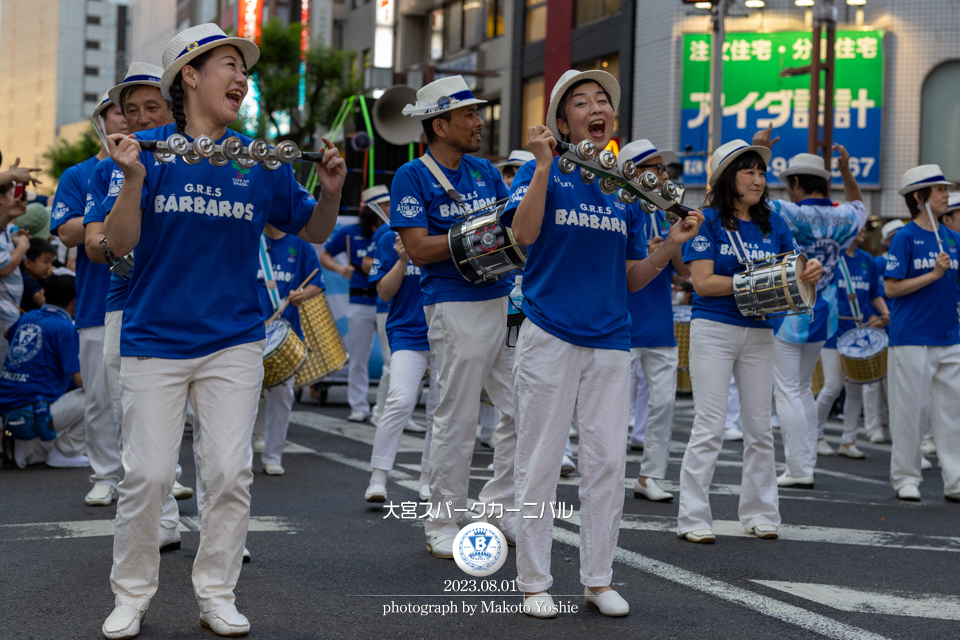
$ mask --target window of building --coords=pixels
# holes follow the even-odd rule
[[[99,99],[98,95],[94,93],[84,93],[84,101],[89,102],[98,103]]]
[[[619,83],[621,80],[619,70],[619,55],[615,53],[610,55],[587,61],[576,65],[576,69],[580,71],[595,70],[602,70],[607,72],[614,76]],[[615,113],[615,119],[614,132],[619,131],[619,109]]]
[[[99,76],[99,67],[87,66],[84,69],[84,76]]]
[[[445,22],[445,55],[457,51],[463,47],[463,4],[462,0],[457,0],[446,6],[445,17],[444,24]]]
[[[480,155],[487,156],[497,156],[501,155],[499,151],[500,124],[501,116],[501,105],[498,99],[497,101],[490,101],[485,105],[480,105],[478,112],[484,123],[481,141]]]
[[[547,2],[544,0],[526,0],[525,42],[529,43],[545,39],[547,24]]]
[[[91,25],[101,25],[101,17],[97,16],[87,15],[86,18],[86,24]]]
[[[540,75],[525,80],[523,85],[522,108],[522,117],[519,148],[527,148],[528,144],[527,133],[527,128],[539,124],[544,124],[545,109],[544,94],[544,77]]]
[[[619,0],[577,0],[576,4],[575,23],[577,27],[593,21],[610,16],[619,10]]]
[[[960,105],[956,98],[956,88],[960,82],[960,60],[953,60],[940,65],[930,73],[923,84],[922,95],[920,164],[939,164],[946,178],[953,181],[960,179],[960,158],[956,151],[960,143]],[[880,97],[865,94],[859,98],[867,109]]]
[[[463,4],[463,29],[464,47],[471,47],[477,44],[483,40],[485,35],[485,31],[483,22],[484,4],[483,0],[465,0]]]
[[[506,0],[486,0],[486,10],[485,14],[486,20],[486,30],[485,37],[488,39],[503,35],[503,5]]]
[[[436,60],[442,58],[444,51],[443,42],[444,20],[444,10],[436,10],[431,13],[430,20],[430,60]]]
[[[85,48],[89,50],[100,50],[100,42],[95,40],[86,40],[85,44]]]

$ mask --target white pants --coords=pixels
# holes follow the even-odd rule
[[[52,424],[57,434],[56,439],[46,441],[36,438],[26,441],[15,441],[17,463],[22,462],[26,465],[42,463],[46,461],[48,452],[55,447],[67,457],[72,457],[83,452],[85,444],[84,427],[85,391],[81,388],[66,393],[49,406]]]
[[[481,401],[479,407],[478,422],[480,428],[478,438],[484,440],[491,438],[494,434],[499,420],[497,408],[493,404],[489,403],[489,398],[487,402]]]
[[[103,350],[104,370],[104,384],[109,403],[111,407],[115,425],[115,433],[119,451],[122,455],[122,434],[123,412],[121,398],[120,375],[121,358],[120,353],[120,338],[122,322],[122,310],[107,312],[105,317]],[[164,500],[161,516],[161,525],[167,528],[176,528],[179,524],[179,508],[176,499],[171,491]],[[179,480],[182,470],[178,462],[175,468],[175,478]]]
[[[773,353],[773,376],[777,410],[780,423],[788,474],[793,477],[813,476],[816,464],[817,420],[817,406],[811,389],[813,372],[825,341],[802,344],[794,344],[775,338]]]
[[[479,493],[478,500],[487,505],[502,505],[503,511],[498,526],[507,530],[516,523],[517,514],[506,510],[514,508],[514,472],[517,438],[514,417],[513,349],[506,346],[507,296],[493,300],[465,302],[444,302],[424,307],[431,351],[436,361],[440,401],[435,413],[430,456],[431,517],[424,523],[427,537],[458,532],[461,513],[454,509],[466,509],[471,461],[475,445],[481,386],[485,386],[490,398],[499,410],[500,419],[495,433],[494,476]],[[500,507],[487,507],[489,511]]]
[[[108,397],[105,378],[104,357],[105,325],[79,329],[80,352],[79,357],[85,395],[85,413],[87,452],[93,472],[90,477],[91,483],[102,483],[117,487],[122,476],[122,463],[116,424]]]
[[[348,307],[348,323],[349,329],[345,341],[345,346],[349,355],[348,374],[348,400],[351,410],[370,413],[370,406],[367,399],[369,385],[369,361],[372,349],[372,342],[376,333],[376,309],[374,305],[366,305],[350,303]]]
[[[881,433],[889,436],[889,414],[887,405],[888,389],[888,377],[884,377],[881,381],[867,385],[863,390],[863,395],[865,426],[868,434]]]
[[[625,473],[629,375],[628,370],[630,357],[627,351],[584,348],[565,342],[528,321],[522,324],[516,350],[515,374],[518,442],[516,456],[516,502],[523,505],[517,529],[517,584],[525,593],[550,589],[554,581],[550,571],[553,522],[551,503],[555,503],[562,457],[571,419],[576,414],[579,429],[580,515],[580,582],[589,587],[610,586],[613,574],[612,565],[616,548],[624,499],[623,477]]]
[[[254,432],[264,432],[264,445],[261,455],[261,463],[280,465],[289,425],[289,420],[294,400],[294,386],[295,376],[285,382],[264,391],[263,397],[259,400]]]
[[[681,467],[678,533],[682,535],[690,531],[713,528],[708,494],[722,442],[731,372],[735,378],[740,400],[744,451],[739,516],[742,526],[748,531],[760,524],[780,525],[774,442],[770,420],[771,389],[773,376],[773,333],[771,329],[741,327],[702,319],[694,319],[691,323],[690,347],[697,357],[690,360],[694,399],[694,420],[691,434]]]
[[[637,357],[646,385],[648,402],[643,455],[639,475],[656,479],[664,479],[668,463],[670,443],[673,426],[678,360],[678,347],[662,347],[660,348],[631,348],[631,359]],[[639,424],[639,405],[638,408],[638,419],[634,426],[634,435]]]
[[[200,358],[176,360],[172,359],[122,357],[121,370],[123,410],[123,460],[125,475],[119,489],[111,582],[117,606],[128,605],[144,610],[157,589],[159,561],[159,525],[161,506],[174,481],[174,470],[182,439],[186,401],[188,393],[199,419],[194,432],[205,432],[195,446],[201,447],[201,473],[205,502],[201,523],[201,540],[193,568],[193,584],[200,611],[209,611],[222,604],[233,604],[250,514],[250,486],[253,480],[251,437],[263,375],[262,360],[264,340],[231,347]]]
[[[919,485],[922,479],[920,444],[925,424],[921,408],[926,404],[929,408],[929,416],[946,495],[960,492],[960,385],[960,345],[938,347],[918,346],[897,346],[888,348],[888,362],[890,421],[892,443],[891,466],[891,482],[895,490],[909,484]]]
[[[377,400],[372,412],[372,422],[378,424],[386,403],[390,385],[391,365],[391,352],[386,331],[386,323],[389,312],[378,312],[376,315],[376,330],[381,348],[383,364],[381,375],[378,384]]]
[[[739,393],[737,389],[735,377],[731,375],[727,401],[727,412],[724,426],[724,430],[741,430],[741,423],[740,402]]]
[[[426,409],[428,428],[425,436],[424,447],[421,463],[421,473],[429,473],[429,458],[433,432],[431,427],[436,409],[440,399],[439,389],[436,381],[436,364],[429,351],[400,350],[391,354],[392,375],[389,392],[381,419],[377,425],[371,460],[372,469],[392,470],[403,429],[415,408],[421,390],[422,378],[429,366],[430,372],[430,381]]]
[[[832,407],[840,393],[841,389],[845,389],[843,432],[842,439],[843,444],[855,444],[863,400],[863,385],[853,383],[846,380],[843,371],[839,353],[836,349],[828,349],[821,350],[820,357],[824,378],[824,386],[816,398],[818,417],[818,439],[824,437],[824,427]]]
[[[644,370],[640,363],[640,348],[630,348],[630,385],[628,390],[630,401],[628,417],[631,426],[630,439],[631,444],[640,445],[644,443],[647,425],[650,413],[650,407],[649,403],[650,395]]]

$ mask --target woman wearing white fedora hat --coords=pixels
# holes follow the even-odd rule
[[[699,235],[684,246],[684,261],[689,262],[695,291],[690,334],[690,371],[693,384],[695,413],[693,427],[681,467],[678,534],[691,542],[714,543],[708,491],[722,442],[731,372],[739,392],[744,449],[739,517],[744,530],[762,538],[777,538],[780,519],[775,468],[774,441],[770,421],[774,349],[773,322],[743,315],[738,309],[733,290],[733,277],[747,261],[755,261],[798,249],[787,223],[771,210],[766,187],[766,170],[771,154],[766,145],[751,146],[739,139],[720,146],[711,157],[710,190]],[[800,276],[802,280],[815,285],[823,272],[819,261],[811,259]]]
[[[957,315],[959,234],[938,222],[949,206],[948,188],[956,185],[945,179],[939,165],[922,165],[905,172],[899,194],[903,196],[912,220],[896,233],[891,242],[886,261],[885,292],[891,303],[888,358],[888,385],[892,444],[891,481],[899,499],[911,501],[920,501],[921,448],[924,408],[928,406],[931,426],[943,478],[945,498],[960,502],[960,431],[956,418],[960,413],[960,320]]]
[[[123,138],[111,153],[123,176],[115,204],[103,227],[113,252],[122,256],[137,248],[125,307],[120,347],[125,477],[120,486],[111,580],[116,607],[102,627],[107,638],[133,638],[157,588],[158,561],[157,542],[161,502],[172,486],[184,423],[184,409],[188,395],[200,421],[201,475],[205,491],[201,540],[192,574],[202,625],[223,636],[248,633],[249,621],[236,610],[234,589],[239,576],[249,516],[252,475],[251,437],[263,375],[264,326],[256,279],[259,238],[267,223],[317,244],[325,239],[335,224],[346,166],[331,143],[317,167],[322,193],[319,203],[297,183],[289,165],[271,173],[262,167],[218,167],[206,162],[191,166],[180,159],[162,165],[140,147],[139,140],[162,140],[179,131],[191,139],[204,134],[219,142],[236,133],[228,130],[248,89],[246,70],[258,60],[259,49],[249,40],[228,37],[214,24],[203,24],[175,35],[164,51],[161,91],[171,97],[176,123]],[[252,140],[239,136],[246,146]]]
[[[579,428],[579,470],[581,474],[581,581],[587,602],[609,616],[627,616],[630,606],[611,586],[613,560],[623,506],[630,352],[630,317],[626,309],[627,295],[654,280],[685,241],[695,235],[703,216],[696,211],[674,226],[655,255],[648,255],[643,215],[638,205],[627,205],[574,175],[563,175],[553,154],[557,138],[575,144],[588,139],[602,150],[612,138],[620,88],[614,77],[604,71],[570,71],[563,74],[552,90],[546,125],[528,127],[528,138],[537,162],[524,164],[514,180],[510,203],[504,214],[518,242],[529,247],[523,282],[525,320],[520,330],[514,364],[518,440],[516,462],[517,502],[524,504],[517,534],[517,585],[525,591],[524,611],[533,617],[555,617],[558,608],[548,590],[554,585],[550,570],[553,518],[541,516],[541,507],[555,500],[568,425],[575,414]]]

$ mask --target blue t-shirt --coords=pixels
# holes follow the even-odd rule
[[[673,270],[672,263],[668,263],[661,273],[639,291],[627,294],[627,308],[631,318],[631,348],[640,347],[644,348],[671,347],[677,346],[672,315],[672,278]],[[655,237],[667,237],[670,226],[663,212],[658,210],[655,214],[643,214],[644,224],[644,235],[649,241]]]
[[[94,222],[104,222],[107,215],[112,209],[123,182],[123,173],[110,157],[98,163],[90,180],[89,191],[92,203],[84,216],[84,225]],[[111,273],[106,296],[105,312],[122,311],[127,297],[129,280]]]
[[[285,233],[297,234],[310,218],[316,201],[295,179],[290,164],[270,172],[258,164],[248,170],[234,163],[220,168],[205,162],[190,166],[178,158],[168,164],[158,163],[150,152],[142,152],[139,158],[146,168],[140,206],[143,211],[140,236],[123,319],[120,355],[180,359],[200,357],[240,344],[264,340],[264,313],[257,291],[259,238],[267,222]],[[138,139],[163,140],[177,131],[175,124],[136,133]],[[229,130],[218,142],[230,135],[237,135],[247,145],[252,139]]]
[[[877,315],[870,302],[881,295],[880,282],[877,267],[872,256],[862,249],[857,249],[853,258],[844,252],[843,259],[848,268],[864,322],[872,315]],[[838,291],[837,299],[838,305],[838,331],[825,343],[825,348],[836,349],[837,339],[845,332],[856,327],[856,322],[845,318],[853,317],[854,313],[848,297],[847,284],[839,264],[834,271],[834,278]]]
[[[420,287],[421,269],[408,260],[404,277],[399,290],[391,300],[386,325],[389,345],[392,352],[403,350],[428,351],[430,346],[427,337],[428,328],[423,307],[423,295]],[[374,285],[395,266],[399,257],[395,249],[396,232],[388,230],[379,238],[370,275],[370,280]]]
[[[391,199],[391,228],[426,228],[429,234],[446,236],[451,226],[458,222],[463,213],[420,160],[415,160],[401,166],[394,178],[390,191],[396,196]],[[451,259],[427,265],[421,269],[421,285],[424,295],[424,305],[453,301],[483,301],[507,296],[512,287],[504,277],[492,284],[474,285],[462,276]],[[508,197],[509,193],[499,171],[487,160],[464,155],[457,170],[452,171],[438,164],[451,184],[460,194],[467,212],[480,209]]]
[[[91,262],[87,256],[84,244],[77,246],[76,269],[76,298],[75,327],[80,328],[102,326],[104,322],[106,294],[109,286],[110,270],[106,265]],[[53,203],[50,230],[58,235],[57,230],[60,225],[71,219],[84,216],[86,211],[92,205],[93,200],[89,193],[89,185],[96,167],[100,161],[93,157],[66,170],[60,178]]]
[[[274,277],[281,302],[317,268],[317,273],[308,284],[325,289],[322,271],[314,246],[296,235],[288,234],[276,241],[268,237],[266,239]],[[263,270],[258,268],[257,275],[258,292],[264,313],[264,320],[273,315],[274,309],[267,290]],[[280,316],[286,319],[300,338],[304,338],[300,321],[299,308],[289,304]]]
[[[373,255],[375,261],[376,259],[376,250],[383,235],[390,231],[389,225],[383,223],[375,232],[371,240],[374,248]],[[376,310],[377,314],[389,312],[390,306],[390,302],[383,301],[378,295],[376,298]],[[372,267],[368,279],[372,286],[374,283]],[[419,267],[417,272],[419,275]]]
[[[527,318],[543,330],[568,343],[587,348],[630,350],[630,316],[627,310],[626,260],[642,260],[647,254],[644,215],[636,204],[627,206],[612,195],[605,195],[596,183],[586,185],[576,176],[563,175],[558,168],[559,158],[554,158],[547,187],[542,226],[537,240],[529,247],[522,283],[524,298],[522,309]],[[505,223],[510,223],[532,179],[537,164],[531,160],[519,169],[513,181],[510,200],[502,218]]]
[[[45,304],[41,308],[22,315],[10,331],[10,347],[0,375],[0,413],[35,401],[38,396],[51,403],[68,391],[71,375],[79,371],[79,335],[68,313],[61,308]]]
[[[371,285],[367,276],[361,269],[363,258],[368,257],[372,258],[376,245],[372,237],[368,238],[363,235],[362,228],[359,224],[341,226],[327,242],[324,248],[332,257],[347,251],[347,238],[349,238],[349,263],[355,268],[349,284],[351,289],[371,289]],[[375,305],[375,292],[367,296],[355,295],[352,291],[348,301],[353,304],[370,305]]]
[[[960,235],[940,223],[939,234],[943,242],[943,250],[950,256],[951,266],[941,278],[912,293],[891,299],[890,309],[889,346],[917,345],[932,346],[946,346],[960,343],[960,320],[957,312],[958,290],[958,245]],[[933,232],[924,230],[912,221],[899,230],[892,239],[887,256],[885,278],[911,279],[932,271],[940,251]]]
[[[38,305],[34,300],[35,293],[42,292],[42,284],[28,274],[25,269],[22,262],[19,268],[23,281],[23,293],[20,302],[21,309],[26,312],[39,309],[41,305]]]
[[[823,341],[836,335],[838,323],[837,299],[838,293],[833,274],[841,256],[855,239],[867,219],[867,211],[862,201],[846,202],[835,206],[831,200],[826,198],[808,198],[796,203],[784,200],[768,200],[771,209],[785,221],[802,253],[808,258],[819,260],[823,267],[823,275],[816,286],[817,299],[812,313],[785,316],[773,319],[775,334],[779,339],[796,344],[802,344]]]
[[[683,259],[687,264],[696,260],[712,260],[714,264],[713,272],[717,275],[730,277],[744,270],[731,246],[717,209],[707,207],[703,212],[705,219],[697,236],[685,244],[683,250]],[[765,235],[753,221],[738,220],[740,236],[751,260],[757,261],[783,253],[795,251],[797,246],[790,231],[785,222],[779,215],[770,214],[771,232]],[[691,319],[701,318],[732,325],[751,328],[773,328],[772,321],[742,315],[737,306],[732,290],[729,295],[714,297],[699,296],[694,292]]]

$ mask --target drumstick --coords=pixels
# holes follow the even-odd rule
[[[940,237],[938,232],[938,228],[939,224],[933,216],[929,202],[924,204],[932,226],[933,231],[935,235],[938,245],[940,253],[943,253],[943,245]]]
[[[267,325],[277,318],[285,309],[289,302],[289,293],[288,296],[274,314],[269,319],[265,321],[265,325]],[[311,273],[295,291],[299,291],[303,289],[318,272],[318,269],[314,269]]]

